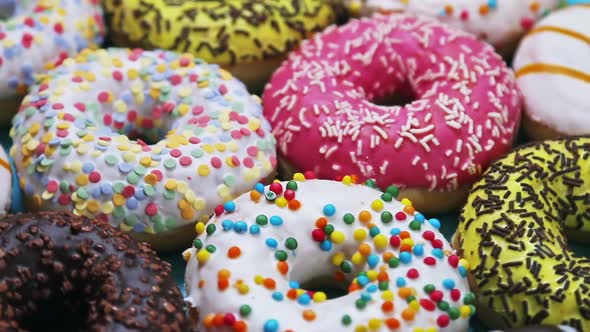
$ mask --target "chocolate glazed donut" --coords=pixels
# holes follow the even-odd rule
[[[76,216],[66,212],[10,215],[0,220],[0,331],[46,330],[63,331],[124,331],[131,330],[154,331],[184,331],[188,329],[181,294],[171,277],[170,265],[159,259],[149,246],[134,241],[131,237],[107,224]]]

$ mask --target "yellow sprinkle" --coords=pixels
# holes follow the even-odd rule
[[[374,242],[375,246],[378,250],[382,250],[386,248],[388,244],[388,240],[386,236],[382,234],[379,234],[374,237]]]
[[[409,303],[409,307],[415,310],[415,311],[419,311],[420,307],[420,305],[418,301],[416,300],[414,300]]]
[[[215,149],[216,147],[217,151],[222,152],[226,151],[227,148],[225,144],[220,142],[215,144]]]
[[[293,176],[293,180],[301,182],[301,181],[305,181],[305,176],[301,173],[295,173]]]
[[[408,199],[407,198],[403,198],[401,201],[401,203],[405,206],[412,206],[412,202]]]
[[[370,318],[368,325],[370,330],[375,331],[380,329],[381,327],[382,322],[381,320],[376,318],[372,318],[371,320]]]
[[[113,203],[117,206],[121,206],[125,204],[125,200],[126,200],[124,196],[120,194],[116,193],[118,194],[114,194],[112,199]]]
[[[286,207],[288,204],[288,203],[287,199],[282,196],[280,197],[278,197],[275,201],[276,205],[282,208]]]
[[[177,187],[177,181],[174,179],[168,179],[165,184],[165,188],[168,190],[175,190]]]
[[[195,216],[195,211],[191,208],[189,206],[189,208],[182,210],[181,211],[181,215],[183,219],[188,220],[193,220]]]
[[[336,266],[338,266],[344,261],[345,257],[344,253],[337,253],[332,256],[332,263]]]
[[[470,269],[470,265],[468,261],[465,259],[461,258],[459,261],[459,264],[464,267],[464,268],[468,270]]]
[[[98,212],[100,208],[100,205],[98,201],[94,200],[89,200],[86,207],[89,212],[94,213]]]
[[[376,281],[378,277],[378,272],[375,270],[370,270],[365,273],[370,281]]]
[[[205,200],[202,198],[196,198],[193,203],[193,207],[196,211],[200,211],[204,209],[206,204]]]
[[[151,172],[144,177],[144,182],[148,184],[153,185],[156,183],[157,183],[157,176]]]
[[[371,203],[371,207],[374,211],[378,212],[382,210],[384,206],[383,200],[377,199]]]
[[[340,231],[335,231],[331,233],[330,237],[333,243],[338,244],[340,244],[344,242],[346,238],[344,234]]]
[[[327,296],[324,292],[320,291],[316,292],[315,292],[313,296],[313,300],[316,302],[323,302],[327,300]]]
[[[366,238],[367,234],[366,230],[362,228],[356,228],[353,234],[354,239],[359,242],[364,240]]]
[[[201,176],[208,176],[210,172],[209,166],[205,164],[202,164],[198,166],[198,174]]]
[[[381,297],[384,301],[392,301],[394,298],[394,294],[391,290],[387,290],[382,292]]]
[[[85,174],[81,174],[76,177],[76,184],[80,186],[86,186],[89,182],[88,176]]]
[[[470,316],[471,312],[471,308],[467,305],[462,305],[460,308],[460,313],[461,317],[466,318]]]
[[[415,328],[411,331],[414,332],[424,332],[426,331],[422,328]]]
[[[204,249],[202,249],[197,252],[197,259],[199,262],[199,263],[203,264],[208,261],[210,257],[210,253],[206,250]]]
[[[364,256],[359,252],[357,252],[353,254],[351,258],[352,263],[356,265],[360,265],[364,263]]]
[[[439,329],[435,327],[430,327],[426,329],[425,332],[439,332]]]
[[[187,262],[190,260],[191,256],[191,252],[189,250],[185,250],[182,254],[184,261]]]
[[[101,210],[102,212],[106,214],[109,214],[113,212],[114,208],[114,204],[111,202],[106,202],[102,205]]]
[[[243,295],[247,294],[249,291],[249,286],[246,284],[242,283],[237,286],[237,288],[239,293]]]
[[[414,240],[411,238],[406,238],[401,241],[401,244],[405,244],[411,246],[415,245],[414,244]]]
[[[212,145],[208,144],[203,144],[201,147],[203,151],[204,151],[209,154],[214,153],[215,151],[214,147]]]
[[[139,72],[135,69],[129,69],[127,73],[127,75],[128,79],[133,80],[139,77]]]
[[[346,175],[346,176],[343,177],[342,182],[343,184],[348,185],[352,184],[352,180],[351,176]]]
[[[355,328],[355,332],[367,332],[368,330],[366,326],[362,325],[357,325]]]
[[[201,234],[205,231],[206,227],[204,223],[202,222],[198,222],[195,226],[195,230],[198,236],[199,235]]]
[[[254,282],[258,285],[261,285],[263,283],[264,279],[264,277],[260,275],[256,275],[254,278]]]

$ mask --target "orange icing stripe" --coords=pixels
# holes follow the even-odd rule
[[[541,26],[530,31],[528,35],[532,35],[537,33],[548,32],[552,32],[557,33],[577,39],[590,45],[590,37],[576,31],[560,27],[554,26]]]
[[[9,162],[6,160],[0,158],[0,166],[4,167],[6,169],[10,172],[11,172],[11,168]]]
[[[545,73],[561,75],[567,76],[576,79],[584,81],[590,84],[590,75],[586,73],[565,66],[549,64],[541,63],[534,63],[525,66],[519,69],[516,73],[516,78],[521,77],[525,75],[532,74]]]

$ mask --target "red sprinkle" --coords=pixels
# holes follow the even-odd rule
[[[411,269],[409,269],[407,273],[407,277],[411,279],[417,279],[419,277],[419,273],[417,269],[413,268]]]
[[[452,300],[454,301],[458,301],[461,297],[461,292],[460,290],[455,288],[456,289],[452,289],[450,295]]]
[[[393,236],[391,236],[389,242],[392,247],[399,247],[400,243],[401,245],[401,240],[399,236],[395,235]]]
[[[188,166],[192,164],[192,160],[191,158],[187,156],[184,156],[179,159],[179,163],[183,166]]]
[[[427,299],[424,298],[420,300],[420,304],[425,310],[430,311],[434,311],[436,308],[436,304],[431,301]]]
[[[423,260],[426,265],[432,266],[436,264],[436,259],[434,257],[428,256],[430,257],[425,257],[424,260]]]
[[[89,178],[90,182],[96,183],[100,181],[101,180],[101,176],[99,172],[98,171],[94,171],[89,174]]]
[[[434,232],[428,230],[423,233],[423,238],[429,241],[433,241],[431,240],[435,239],[435,235]]]
[[[435,290],[430,293],[429,296],[432,301],[438,302],[442,301],[444,295],[443,292],[439,290]]]
[[[401,211],[400,211],[395,214],[395,216],[396,220],[401,221],[405,220],[407,217],[405,213]]]
[[[133,186],[127,185],[129,186],[124,187],[121,194],[126,198],[128,198],[134,195],[135,193],[135,188]]]
[[[158,210],[157,204],[152,202],[147,205],[145,209],[145,213],[149,216],[153,216],[157,214]]]
[[[459,261],[459,257],[456,255],[452,255],[448,257],[448,261],[451,266],[455,268],[459,267],[458,266]]]
[[[283,192],[283,188],[281,184],[277,182],[273,182],[269,187],[269,190],[273,192],[277,195],[279,195]]]
[[[218,216],[219,216],[225,212],[224,206],[222,205],[217,205],[214,210],[215,215]]]
[[[312,236],[313,240],[317,242],[321,242],[325,239],[326,235],[324,231],[318,228],[317,228],[312,231]]]
[[[440,315],[437,319],[437,324],[441,327],[446,327],[449,325],[450,319],[448,315],[442,314],[444,315]]]

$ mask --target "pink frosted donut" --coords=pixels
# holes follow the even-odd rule
[[[370,19],[354,20],[342,27],[332,27],[304,42],[274,74],[263,95],[264,112],[271,124],[278,143],[283,171],[310,170],[322,178],[334,178],[344,174],[357,174],[361,180],[373,177],[381,187],[394,184],[403,188],[419,209],[429,212],[455,209],[463,200],[450,192],[462,194],[467,185],[474,181],[491,161],[509,150],[520,122],[522,99],[513,73],[490,46],[470,35],[430,19],[400,14],[393,16],[375,16]],[[405,105],[383,106],[373,102],[408,92],[415,100]],[[433,199],[437,202],[423,202]]]

